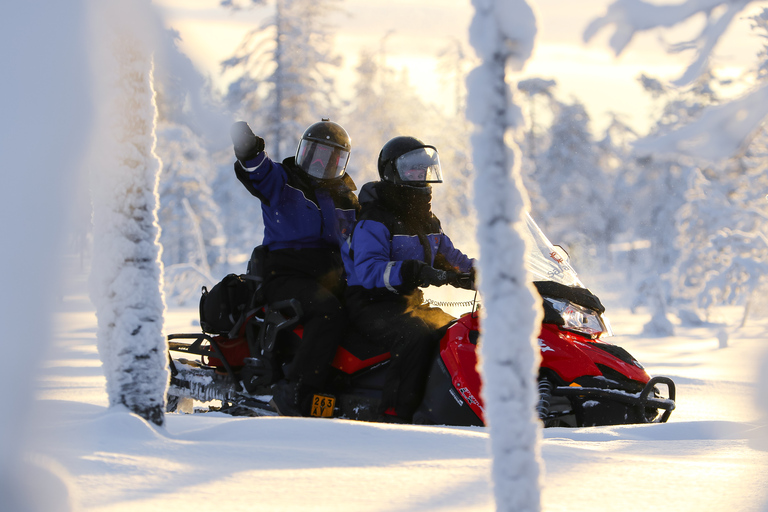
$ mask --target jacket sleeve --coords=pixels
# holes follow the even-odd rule
[[[419,263],[414,260],[400,261],[394,261],[390,259],[391,247],[391,237],[389,231],[383,223],[370,220],[359,221],[355,228],[351,243],[353,258],[353,262],[356,278],[363,287],[370,290],[388,291],[393,294],[408,294],[416,288]]]
[[[460,272],[468,272],[474,267],[475,260],[468,257],[454,247],[452,242],[448,236],[441,232],[440,237],[440,243],[438,249],[438,254],[442,255],[449,264],[452,267]]]
[[[287,182],[287,175],[285,170],[282,165],[274,162],[268,157],[266,151],[262,151],[256,158],[244,162],[236,161],[234,165],[236,175],[238,179],[252,195],[258,198],[268,206],[277,203],[280,194]]]

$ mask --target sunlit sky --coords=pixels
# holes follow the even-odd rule
[[[637,36],[626,51],[617,59],[608,47],[609,31],[602,32],[588,44],[583,43],[582,33],[589,21],[604,13],[611,0],[528,0],[537,12],[538,32],[534,54],[518,78],[538,77],[557,80],[556,94],[562,101],[575,97],[587,105],[597,135],[606,126],[609,111],[618,113],[641,133],[649,126],[652,102],[640,87],[637,78],[641,73],[664,80],[678,78],[691,58],[691,53],[672,55],[665,53],[663,45],[691,38],[703,22],[703,17],[692,20],[684,26]],[[336,83],[344,95],[354,78],[351,73],[362,49],[382,50],[390,67],[407,69],[411,82],[427,100],[452,108],[452,90],[437,70],[437,53],[458,41],[468,49],[468,28],[474,11],[469,0],[346,0],[341,4],[345,12],[333,14],[330,22],[337,27],[335,42],[344,62]],[[229,77],[220,75],[218,63],[233,54],[244,34],[272,13],[272,4],[234,13],[219,7],[219,0],[154,0],[164,14],[168,24],[181,34],[181,47],[199,68],[222,87]],[[761,41],[750,31],[746,14],[733,25],[716,50],[715,69],[719,76],[732,78],[748,66],[754,65]]]

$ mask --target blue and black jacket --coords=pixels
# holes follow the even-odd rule
[[[262,244],[268,251],[267,264],[272,261],[281,266],[280,272],[290,271],[290,267],[300,266],[304,273],[321,275],[329,270],[328,266],[337,266],[343,271],[339,253],[354,224],[359,204],[353,192],[356,188],[352,179],[346,174],[340,178],[329,180],[315,180],[297,167],[293,156],[280,163],[273,162],[264,151],[255,158],[245,162],[235,161],[235,174],[251,194],[260,199],[265,229]]]
[[[253,195],[261,200],[265,228],[263,244],[268,250],[290,248],[294,249],[331,247],[338,248],[345,241],[354,223],[359,204],[353,192],[357,187],[347,174],[340,178],[331,180],[315,180],[298,168],[293,157],[284,160],[282,164],[272,161],[265,152],[261,152],[257,157],[244,163],[235,162],[235,171],[238,178]]]
[[[453,246],[448,236],[443,233],[439,219],[431,213],[431,189],[427,187],[422,188],[404,187],[381,181],[368,183],[362,189],[359,196],[361,211],[351,237],[347,241],[347,253],[344,261],[348,286],[351,292],[362,295],[370,300],[396,299],[411,294],[419,286],[418,271],[424,264],[443,269],[469,273],[473,265],[473,261]]]

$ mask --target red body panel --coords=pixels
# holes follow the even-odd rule
[[[215,336],[214,338],[217,342],[227,362],[234,367],[241,367],[245,364],[244,359],[250,357],[250,352],[245,336],[230,339],[226,336]],[[209,356],[206,364],[218,368],[223,368],[224,366],[221,360],[216,357]]]
[[[551,324],[543,324],[539,337],[539,344],[542,357],[541,368],[551,369],[567,383],[573,382],[577,377],[603,375],[596,364],[602,364],[618,371],[627,377],[644,384],[648,382],[650,378],[642,368],[625,362],[593,345],[593,340],[569,331],[562,330],[559,326]],[[477,368],[477,346],[471,342],[470,331],[479,331],[479,318],[475,312],[463,316],[449,328],[441,341],[440,355],[452,378],[454,387],[461,395],[480,419],[484,421],[481,394],[481,380]]]
[[[477,312],[463,315],[447,331],[440,344],[440,356],[452,378],[453,386],[470,406],[479,419],[484,422],[482,399],[480,395],[481,387],[481,378],[476,368],[477,364],[477,347],[471,340],[471,331],[479,331],[479,320]]]
[[[339,346],[337,350],[335,357],[332,363],[333,367],[340,370],[345,373],[350,375],[381,362],[390,358],[390,353],[388,352],[381,354],[377,356],[362,360],[343,347]]]

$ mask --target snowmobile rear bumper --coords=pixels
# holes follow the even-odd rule
[[[663,410],[664,412],[653,419],[648,419],[647,415],[643,414],[638,415],[647,422],[660,423],[666,422],[675,408],[675,384],[669,377],[652,377],[640,393],[631,393],[621,390],[604,388],[559,386],[552,389],[552,395],[566,396],[598,401],[609,400],[627,405],[641,410],[650,409]],[[668,398],[661,398],[656,396],[656,387],[659,383],[668,387]]]

